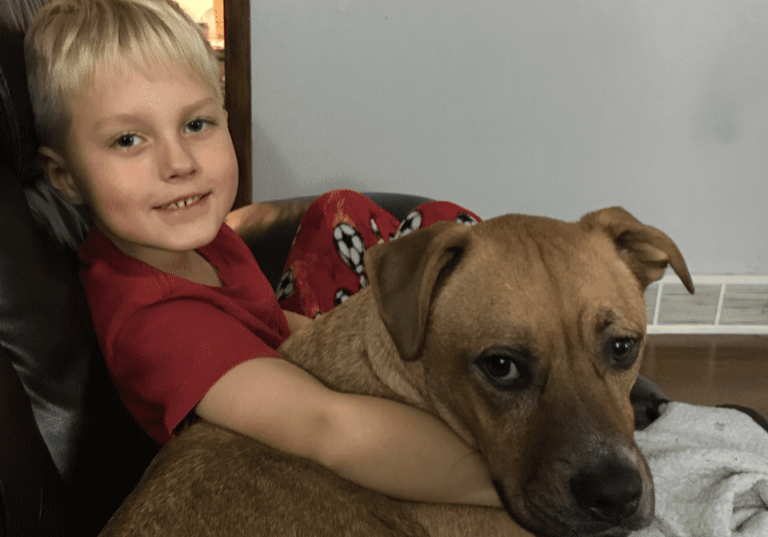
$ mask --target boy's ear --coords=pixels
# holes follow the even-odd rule
[[[47,176],[51,184],[56,190],[65,200],[74,205],[84,204],[84,200],[66,160],[62,154],[47,146],[41,146],[38,151],[38,159],[41,167]]]

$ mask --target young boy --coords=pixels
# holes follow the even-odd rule
[[[220,94],[216,61],[198,26],[175,4],[163,0],[55,0],[40,10],[26,37],[27,70],[38,132],[41,138],[40,161],[52,184],[68,202],[89,206],[94,223],[80,250],[81,274],[99,342],[120,397],[144,429],[161,444],[169,441],[188,417],[199,417],[242,433],[281,450],[318,461],[345,478],[388,495],[405,499],[500,506],[482,459],[437,419],[417,409],[383,399],[332,392],[304,371],[281,359],[276,349],[291,331],[310,319],[281,310],[270,287],[244,243],[223,223],[236,195],[237,167]]]

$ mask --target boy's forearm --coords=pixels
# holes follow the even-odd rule
[[[284,360],[269,357],[244,362],[227,373],[209,391],[197,407],[198,414],[204,419],[252,437],[272,447],[319,462],[341,476],[360,485],[392,497],[408,500],[500,506],[483,460],[439,419],[421,410],[396,402],[374,397],[339,393],[328,389],[310,374]]]
[[[369,396],[341,395],[341,401],[331,421],[330,439],[339,439],[333,445],[342,447],[329,450],[323,463],[339,475],[368,488],[399,499],[444,503],[459,503],[501,507],[500,501],[492,485],[486,464],[477,452],[470,448],[439,419],[423,411],[400,403]]]

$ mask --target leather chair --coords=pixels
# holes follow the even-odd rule
[[[0,4],[0,250],[0,537],[96,535],[135,484],[158,448],[141,430],[118,402],[92,329],[87,305],[78,277],[76,247],[88,232],[82,215],[58,199],[36,165],[37,142],[32,120],[23,59],[23,32],[29,20],[46,0],[3,0]],[[312,197],[253,205],[234,211],[228,220],[249,245],[269,280],[276,285],[301,217]],[[401,219],[425,198],[392,194],[371,194],[372,199]],[[663,396],[649,382],[637,397],[639,422],[647,423]]]

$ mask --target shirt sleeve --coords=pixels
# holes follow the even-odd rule
[[[279,353],[235,318],[209,303],[191,299],[174,299],[146,307],[133,314],[120,330],[114,342],[112,356],[106,360],[120,398],[144,430],[162,445],[174,436],[174,431],[208,391],[226,372],[246,360],[262,357],[280,357]]]

